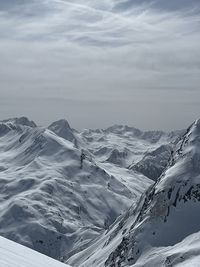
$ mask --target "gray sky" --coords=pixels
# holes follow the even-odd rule
[[[57,119],[66,118],[74,128],[102,128],[116,123],[132,125],[142,129],[173,129],[184,128],[200,115],[200,0],[161,0],[155,1],[141,0],[14,0],[0,0],[0,119],[24,115],[32,119],[37,123],[46,125]]]

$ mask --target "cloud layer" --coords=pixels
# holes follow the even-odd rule
[[[84,0],[37,0],[27,1],[23,0],[7,1],[0,0],[0,74],[1,118],[19,115],[27,115],[41,123],[47,123],[54,119],[65,117],[69,119],[74,127],[102,127],[116,123],[122,123],[131,124],[143,128],[162,128],[166,129],[183,127],[196,117],[200,117],[200,91],[199,87],[200,81],[200,21],[198,1],[184,1],[176,0],[170,5],[166,5],[166,1]]]

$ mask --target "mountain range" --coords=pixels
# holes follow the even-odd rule
[[[79,131],[72,129],[66,120],[61,120],[54,122],[48,127],[37,126],[34,122],[24,117],[0,121],[0,235],[55,259],[75,267],[132,266],[136,267],[171,266],[195,266],[200,260],[199,204],[200,196],[200,120],[196,120],[187,130],[167,132],[159,131],[142,131],[136,128],[122,125],[115,125],[105,129],[87,130]]]

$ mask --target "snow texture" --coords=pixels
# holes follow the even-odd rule
[[[46,256],[39,253],[35,251],[18,244],[12,241],[6,239],[2,237],[0,237],[0,266],[3,267],[40,267],[38,266],[47,267],[69,267],[71,266],[62,263]]]

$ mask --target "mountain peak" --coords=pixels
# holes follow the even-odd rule
[[[34,121],[29,120],[28,118],[23,116],[24,117],[19,117],[11,118],[4,120],[0,121],[3,123],[12,123],[18,125],[28,126],[33,128],[37,127],[37,126]]]
[[[34,122],[29,120],[28,118],[24,117],[20,117],[18,118],[12,118],[0,121],[0,136],[2,136],[13,130],[21,129],[23,126],[33,128],[37,127],[37,126]]]
[[[62,127],[70,128],[71,130],[71,128],[67,120],[65,119],[62,119],[58,120],[52,123],[49,127],[51,127],[51,125],[54,125],[61,128]]]
[[[75,135],[74,137],[73,131],[70,126],[67,120],[65,119],[60,119],[60,120],[53,122],[49,127],[48,125],[48,129],[55,133],[59,136],[67,140],[72,142],[73,141],[75,140]]]
[[[200,119],[198,119],[193,123],[195,124],[193,124],[195,129],[200,133]]]

